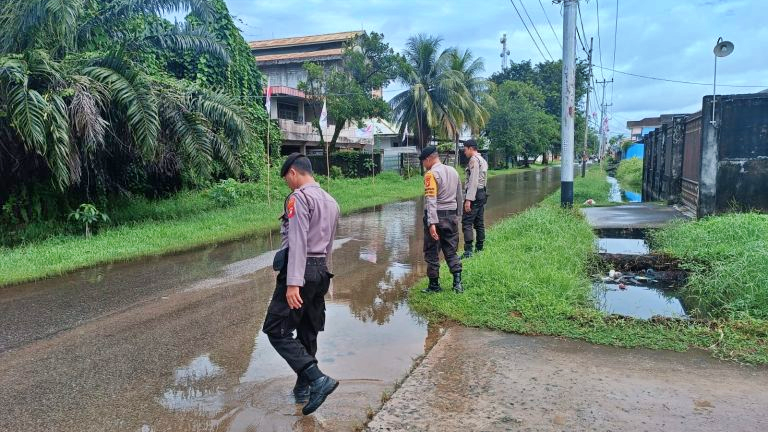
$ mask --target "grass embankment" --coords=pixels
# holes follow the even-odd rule
[[[606,206],[617,205],[617,203],[613,203],[608,200],[610,191],[610,184],[606,181],[607,176],[600,166],[594,164],[586,171],[584,179],[580,175],[580,169],[574,172],[574,205],[578,207],[591,198],[595,202],[594,206]],[[547,197],[543,202],[553,205],[559,205],[560,201],[560,191]]]
[[[768,227],[768,215],[752,213],[735,213],[710,217],[696,221],[675,223],[653,234],[651,243],[660,251],[681,260],[690,273],[688,283],[681,293],[688,303],[695,307],[701,316],[718,319],[759,319],[768,320]]]
[[[624,189],[640,190],[642,187],[643,165],[643,161],[638,158],[632,158],[630,159],[626,159],[621,161],[616,171],[616,178]]]
[[[187,193],[175,198],[154,203],[142,200],[124,206],[122,214],[111,215],[113,219],[120,220],[123,224],[102,229],[97,235],[87,239],[81,236],[65,235],[11,249],[0,249],[0,286],[47,277],[94,265],[187,250],[204,245],[231,240],[266,231],[278,226],[277,218],[282,211],[283,199],[289,190],[276,178],[271,204],[267,202],[266,186],[257,184],[251,185],[246,191],[238,190],[239,200],[230,207],[222,208],[212,204],[206,192]],[[396,174],[386,173],[371,179],[347,179],[331,180],[330,185],[324,184],[338,201],[344,213],[420,195],[423,189],[421,177],[404,180]]]
[[[529,335],[549,335],[569,337],[595,343],[625,347],[642,347],[682,351],[694,347],[710,350],[715,356],[750,363],[768,363],[768,322],[753,319],[701,321],[663,320],[650,321],[609,316],[595,309],[592,302],[591,282],[588,276],[597,271],[595,237],[590,227],[577,210],[562,210],[555,203],[559,202],[559,193],[556,200],[549,198],[539,206],[501,222],[489,230],[485,250],[464,263],[464,283],[466,292],[460,296],[448,291],[434,295],[420,293],[427,281],[417,285],[411,293],[410,302],[414,310],[435,320],[450,319],[468,326],[489,328]],[[577,194],[582,194],[585,183],[578,177],[576,183]],[[443,286],[450,286],[450,272],[443,271]],[[754,278],[761,278],[759,271],[755,267]]]

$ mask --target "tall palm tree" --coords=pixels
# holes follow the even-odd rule
[[[234,155],[237,148],[251,138],[252,128],[237,100],[226,93],[208,90],[176,79],[156,64],[159,57],[190,52],[207,55],[228,61],[227,50],[202,30],[183,25],[172,25],[161,18],[164,13],[188,9],[201,21],[212,19],[213,12],[207,0],[6,0],[0,11],[0,108],[0,171],[4,170],[3,161],[13,160],[17,171],[46,165],[55,184],[61,191],[80,181],[83,167],[113,154],[127,151],[148,163],[159,161],[172,152],[191,172],[208,173],[216,159],[234,173],[238,168]]]
[[[442,38],[420,34],[409,39],[404,53],[405,63],[401,68],[399,81],[408,88],[397,95],[390,101],[396,121],[401,124],[401,134],[406,126],[416,133],[418,146],[422,148],[435,134],[453,138],[458,136],[465,123],[475,129],[481,128],[487,120],[488,114],[480,104],[481,94],[486,88],[483,80],[478,77],[483,69],[482,59],[474,59],[469,49],[462,56],[453,48],[441,50]]]
[[[477,133],[484,127],[488,120],[490,115],[485,106],[493,102],[488,93],[490,84],[486,79],[481,76],[484,71],[484,62],[482,58],[475,58],[470,50],[466,49],[462,54],[457,50],[453,51],[451,57],[451,69],[460,72],[464,79],[463,83],[468,93],[469,97],[459,114],[462,119],[464,124],[470,128],[473,133]]]

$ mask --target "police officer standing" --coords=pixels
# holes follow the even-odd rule
[[[293,392],[297,403],[306,403],[302,410],[304,416],[314,412],[338,386],[337,381],[321,372],[317,364],[316,354],[318,333],[324,330],[325,316],[325,297],[333,275],[327,270],[339,216],[339,207],[335,200],[314,181],[311,163],[307,157],[295,152],[287,158],[281,169],[281,175],[292,191],[285,201],[281,230],[282,243],[280,251],[276,254],[273,268],[279,272],[274,293],[267,311],[263,329],[273,347],[287,362],[298,376]]]
[[[458,293],[463,292],[461,281],[462,265],[457,253],[459,238],[458,222],[461,215],[463,201],[462,197],[461,184],[458,174],[454,168],[444,165],[440,162],[436,147],[430,146],[424,148],[419,158],[427,171],[424,180],[425,187],[424,244],[424,250],[429,285],[423,292],[438,292],[442,290],[439,284],[439,250],[442,249],[445,258],[453,276],[453,290]]]
[[[486,186],[488,165],[477,149],[477,143],[473,140],[469,140],[464,143],[464,153],[468,160],[466,171],[466,182],[462,224],[464,236],[464,253],[461,258],[468,258],[472,256],[475,230],[476,236],[475,252],[483,249],[485,237],[484,210],[487,200]]]

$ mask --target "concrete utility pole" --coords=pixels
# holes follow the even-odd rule
[[[600,157],[602,158],[607,148],[607,137],[605,132],[605,128],[603,127],[608,106],[612,106],[612,104],[605,104],[605,91],[607,84],[613,83],[613,79],[610,80],[596,81],[596,84],[602,84],[603,86],[601,108],[600,133]]]
[[[589,120],[589,104],[590,90],[592,71],[592,58],[593,38],[590,38],[590,48],[588,54],[588,85],[586,97],[585,120],[585,130],[583,148],[581,177],[584,178],[585,177],[588,149],[587,142],[588,144]]]
[[[574,144],[575,88],[575,80],[576,58],[575,52],[576,42],[576,17],[578,0],[558,0],[557,3],[563,2],[563,57],[562,80],[561,113],[561,139],[562,143],[561,152],[561,207],[573,207]]]

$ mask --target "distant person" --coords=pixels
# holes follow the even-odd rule
[[[424,148],[420,156],[420,160],[426,172],[424,180],[425,187],[424,242],[424,251],[430,285],[423,291],[430,293],[442,291],[439,282],[439,250],[441,249],[453,276],[453,290],[458,293],[464,292],[461,282],[462,270],[462,265],[457,253],[459,238],[459,229],[458,224],[462,209],[462,194],[459,176],[455,169],[440,162],[436,147],[430,146]]]
[[[464,237],[464,253],[461,258],[470,258],[473,253],[473,243],[476,253],[483,250],[485,238],[484,211],[487,200],[487,191],[486,193],[488,164],[478,151],[476,141],[469,140],[464,143],[464,154],[468,159],[466,171],[466,181],[463,208],[462,226]]]
[[[297,403],[305,403],[301,413],[308,415],[315,411],[338,386],[337,381],[320,371],[316,357],[318,333],[324,330],[325,316],[325,296],[329,288],[332,276],[328,267],[339,216],[339,207],[336,201],[315,182],[310,160],[302,154],[295,153],[287,157],[280,173],[292,192],[285,200],[281,231],[282,242],[280,251],[276,254],[273,266],[279,272],[274,293],[268,308],[263,329],[273,347],[287,362],[298,376],[293,391]]]

